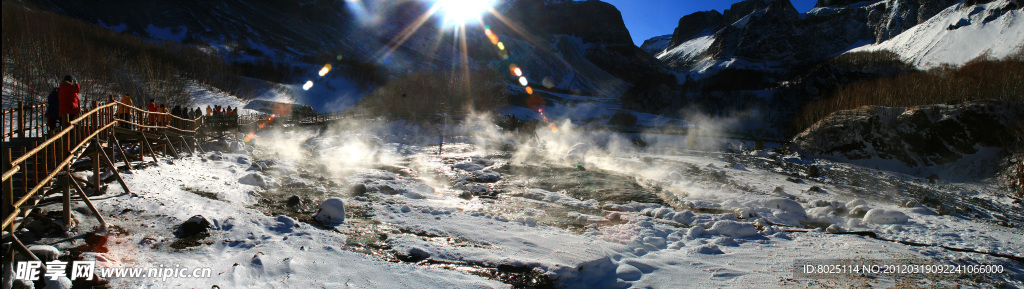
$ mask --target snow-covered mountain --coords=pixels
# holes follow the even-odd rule
[[[921,66],[932,66],[942,63],[960,64],[986,51],[996,58],[1013,52],[1023,40],[1020,4],[1015,0],[962,2],[949,0],[936,1],[898,0],[868,1],[819,1],[814,9],[806,13],[798,13],[788,0],[748,0],[735,4],[723,13],[715,11],[700,12],[682,17],[668,47],[655,54],[657,58],[673,68],[699,76],[731,68],[775,73],[783,75],[797,68],[818,63],[833,56],[863,46],[860,50],[891,49]]]
[[[959,65],[983,55],[999,58],[1009,55],[1024,48],[1024,12],[1016,1],[996,1],[994,2],[972,5],[965,3],[959,3],[949,7],[921,24],[913,27],[894,37],[885,41],[856,48],[851,51],[869,51],[888,50],[896,53],[910,63],[921,68],[929,68],[945,64]]]

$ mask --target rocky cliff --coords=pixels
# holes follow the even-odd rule
[[[889,163],[898,163],[915,172],[941,173],[925,168],[942,167],[946,169],[944,178],[967,177],[985,177],[994,174],[1000,158],[1006,155],[1004,148],[1020,146],[1012,132],[1020,129],[1021,121],[1024,117],[1024,103],[1004,101],[982,101],[948,105],[930,105],[907,108],[870,106],[854,110],[836,112],[795,137],[792,143],[794,150],[803,154],[877,166]]]

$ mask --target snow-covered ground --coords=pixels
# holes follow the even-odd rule
[[[263,131],[254,142],[213,145],[208,153],[161,161],[123,176],[133,192],[127,195],[115,184],[93,200],[112,226],[106,252],[84,253],[83,258],[99,260],[110,266],[154,266],[158,264],[212,268],[212,279],[111,279],[113,287],[347,287],[446,287],[564,286],[568,288],[677,287],[880,286],[1021,286],[1022,263],[982,253],[960,252],[932,245],[1024,257],[1022,205],[988,182],[938,183],[882,170],[765,151],[744,150],[734,144],[696,145],[682,136],[643,135],[648,147],[638,148],[623,134],[575,130],[572,124],[560,123],[557,132],[546,128],[528,136],[517,137],[500,132],[494,125],[479,120],[446,129],[446,142],[439,154],[437,131],[401,122],[355,121],[320,130]],[[796,262],[828,259],[862,260],[915,260],[920,264],[964,265],[1001,264],[1004,274],[860,275],[815,280],[798,274]],[[340,197],[346,213],[343,224],[324,224],[314,218],[322,201]],[[178,225],[199,214],[211,222],[209,235],[194,240],[176,237]],[[90,217],[76,212],[82,230],[90,229]],[[926,244],[912,247],[899,241]]]

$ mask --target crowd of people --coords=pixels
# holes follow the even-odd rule
[[[81,87],[73,76],[67,75],[63,79],[60,85],[52,90],[47,97],[47,106],[45,115],[50,132],[63,126],[62,120],[72,120],[78,117],[81,112],[79,96],[81,92]],[[165,126],[170,123],[173,116],[183,119],[195,119],[204,115],[201,106],[192,109],[178,105],[169,110],[165,104],[157,104],[154,98],[150,98],[145,108],[145,112],[150,112],[146,118],[148,126]],[[120,103],[115,111],[118,119],[132,121],[133,98],[128,94],[124,94],[120,99]],[[205,109],[206,116],[238,115],[238,108],[224,107],[220,105],[212,106],[208,105]],[[130,124],[121,122],[120,127],[128,128]]]

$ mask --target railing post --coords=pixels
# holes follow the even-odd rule
[[[99,158],[101,154],[100,153],[103,148],[99,144],[99,140],[94,139],[92,143],[95,144],[97,150],[92,158],[94,167],[93,165],[94,186],[95,192],[99,192],[101,183],[100,176],[100,165]],[[92,131],[95,132],[99,130],[100,126],[100,117],[101,111],[97,110],[92,116],[93,127]],[[95,110],[98,106],[96,101],[93,101],[93,106]],[[99,138],[99,135],[96,136]]]
[[[2,218],[7,218],[14,211],[13,208],[14,199],[13,196],[13,179],[8,179],[3,182],[3,199],[4,197],[3,205]],[[4,148],[3,151],[2,161],[9,167],[13,168],[13,166],[10,161],[11,161],[11,155],[12,151],[11,148]],[[14,233],[13,227],[15,226],[11,223],[11,233]]]
[[[71,194],[70,190],[71,173],[71,165],[69,162],[68,164],[59,168],[65,172],[65,177],[68,178],[66,183],[61,186],[63,197],[62,201],[63,205],[63,221],[69,230],[71,227]],[[70,136],[62,141],[62,157],[58,160],[58,164],[63,163],[63,160],[72,157],[71,147],[80,138],[78,137],[79,127],[73,128]],[[66,115],[63,116],[65,123],[65,128],[70,126],[70,117]]]
[[[25,112],[24,105],[23,101],[18,101],[18,129],[17,134],[19,138],[23,138],[24,136],[25,124]]]

